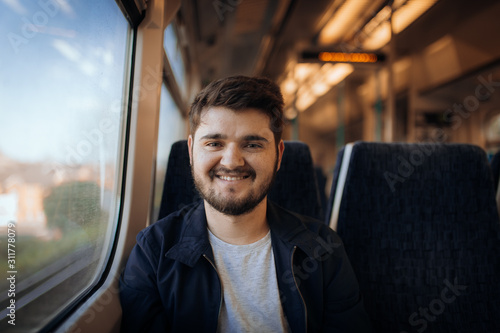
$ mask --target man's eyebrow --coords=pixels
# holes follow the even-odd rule
[[[246,141],[262,141],[269,142],[269,140],[264,137],[263,137],[259,135],[248,135],[244,137],[245,142]]]
[[[201,137],[200,140],[210,140],[227,139],[227,136],[220,133],[210,133]],[[262,136],[255,134],[251,134],[243,137],[244,142],[245,141],[260,141],[269,142],[269,140]]]
[[[201,137],[200,140],[205,140],[210,139],[214,140],[221,139],[225,139],[228,137],[225,135],[223,135],[219,133],[210,133]]]

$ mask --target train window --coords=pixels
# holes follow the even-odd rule
[[[98,282],[105,267],[115,235],[120,202],[125,114],[129,61],[131,53],[131,28],[114,0],[66,1],[41,0],[37,1],[0,1],[1,24],[0,83],[0,132],[2,136],[0,143],[0,261],[5,264],[0,272],[0,331],[38,331],[80,299]]]
[[[172,23],[166,27],[164,34],[164,48],[169,62],[177,84],[180,89],[181,93],[185,96],[186,88],[185,65],[182,56],[181,47],[174,28],[174,24]]]
[[[185,121],[165,84],[163,84],[161,90],[160,113],[156,166],[156,175],[154,195],[154,202],[152,222],[156,221],[159,213],[166,171],[170,150],[173,143],[179,140],[186,138],[186,130]]]

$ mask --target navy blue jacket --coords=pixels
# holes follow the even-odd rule
[[[120,298],[123,311],[121,332],[216,332],[222,296],[221,284],[214,262],[213,253],[208,238],[206,217],[203,203],[198,203],[172,214],[141,231],[137,237],[137,244],[133,250],[120,280]],[[369,320],[364,308],[357,281],[340,240],[336,233],[321,222],[290,212],[268,202],[267,218],[270,229],[281,303],[290,328],[292,332],[370,332]]]

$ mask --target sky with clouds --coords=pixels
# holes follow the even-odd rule
[[[114,0],[93,0],[83,1],[61,0],[38,0],[34,1],[0,0],[0,89],[0,154],[21,162],[67,162],[70,151],[81,151],[82,162],[96,159],[96,153],[102,158],[103,154],[115,157],[119,136],[120,112],[119,107],[122,103],[128,53],[128,24]]]

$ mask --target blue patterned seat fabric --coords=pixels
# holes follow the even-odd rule
[[[280,168],[278,172],[274,183],[269,194],[269,199],[283,207],[298,213],[317,218],[323,220],[323,213],[313,163],[309,148],[305,143],[294,141],[285,141],[285,150]],[[173,144],[169,158],[165,180],[160,210],[158,218],[160,219],[175,211],[200,199],[194,185],[190,170],[187,140],[182,140]]]
[[[480,147],[458,144],[417,144],[356,142],[353,148],[338,217],[338,230],[361,286],[366,308],[372,320],[374,332],[500,332],[500,224],[495,202],[495,195],[485,152]],[[336,164],[341,164],[342,151]]]

